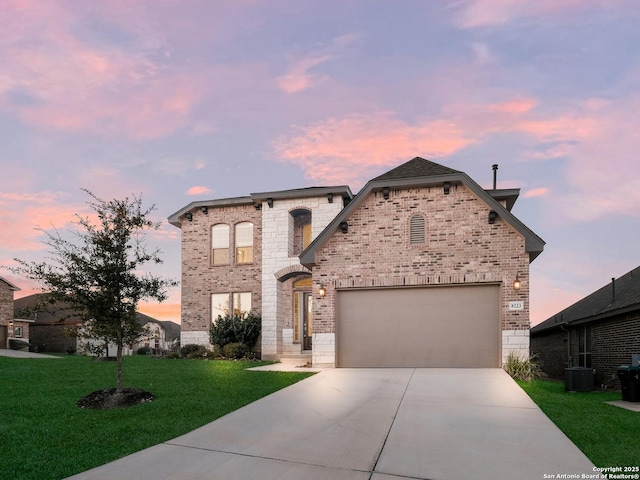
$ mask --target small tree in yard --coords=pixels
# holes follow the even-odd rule
[[[52,233],[45,232],[48,238],[45,242],[51,249],[51,262],[26,262],[16,258],[19,265],[14,271],[42,284],[51,301],[65,303],[84,321],[79,333],[83,338],[115,344],[117,350],[116,359],[116,383],[115,396],[123,397],[123,380],[122,353],[124,345],[136,342],[144,333],[136,318],[137,304],[144,299],[166,300],[166,287],[177,285],[175,281],[140,273],[140,269],[147,263],[161,264],[159,249],[148,253],[144,241],[145,230],[157,230],[161,223],[150,220],[149,216],[156,208],[143,209],[141,198],[105,201],[99,198],[89,191],[84,190],[93,200],[88,202],[97,215],[98,224],[94,225],[90,218],[76,215],[76,224],[81,228],[76,234],[77,243],[62,238],[58,232]]]

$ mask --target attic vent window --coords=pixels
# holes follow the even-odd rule
[[[413,215],[410,220],[410,244],[413,245],[424,244],[426,239],[425,224],[425,218],[421,215]]]

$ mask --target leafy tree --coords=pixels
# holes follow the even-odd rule
[[[15,259],[19,266],[13,269],[17,273],[39,282],[51,301],[66,303],[83,321],[83,326],[77,333],[83,338],[115,344],[117,349],[116,362],[116,391],[121,395],[123,391],[122,352],[124,345],[136,342],[144,333],[136,318],[137,304],[144,299],[154,299],[160,302],[166,299],[166,289],[177,284],[175,281],[140,273],[145,263],[162,264],[159,249],[148,253],[144,240],[146,231],[159,229],[160,225],[149,218],[156,206],[144,209],[140,198],[106,201],[97,197],[90,191],[84,190],[92,199],[88,203],[97,216],[96,224],[88,217],[76,216],[76,224],[79,228],[75,235],[76,243],[63,237],[57,232],[51,233],[40,230],[48,236],[45,242],[51,249],[51,262],[31,262]]]

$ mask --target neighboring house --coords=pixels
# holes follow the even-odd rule
[[[5,349],[10,348],[12,341],[24,342],[29,343],[30,335],[30,320],[20,319],[14,318],[14,292],[21,289],[0,276],[0,348]]]
[[[63,305],[57,304],[48,304],[43,302],[44,294],[34,294],[15,301],[15,315],[25,317],[30,316],[32,322],[31,331],[31,345],[33,349],[42,352],[48,352],[87,353],[87,343],[100,346],[99,342],[80,339],[75,334],[82,324],[82,320],[75,314]],[[128,355],[134,354],[138,348],[145,346],[160,351],[166,351],[171,349],[175,343],[176,333],[172,326],[170,335],[167,339],[167,328],[164,323],[146,315],[138,313],[138,322],[148,330],[148,334],[141,338],[138,343],[124,346],[123,354]],[[109,345],[109,356],[115,356],[116,350],[115,345]]]
[[[614,388],[621,387],[617,378],[617,367],[631,364],[633,354],[640,354],[640,266],[594,292],[531,329],[531,353],[539,355],[543,371],[550,377],[560,379],[564,378],[564,369],[568,367],[587,367],[595,370],[594,381],[596,386],[607,385]]]
[[[309,188],[253,194],[245,197],[193,202],[169,217],[169,222],[182,229],[182,343],[209,345],[208,328],[221,312],[253,310],[262,317],[261,358],[277,360],[290,355],[305,355],[316,365],[347,367],[500,367],[510,352],[529,355],[529,263],[543,251],[544,242],[511,213],[520,190],[485,190],[464,173],[420,158],[416,158],[368,182],[354,198],[346,186]]]

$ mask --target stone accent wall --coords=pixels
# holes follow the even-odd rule
[[[502,330],[502,364],[505,364],[508,356],[512,354],[522,359],[528,359],[530,355],[530,338],[528,330],[521,329],[519,330]]]
[[[406,189],[391,189],[388,201],[384,199],[382,192],[373,192],[348,218],[348,232],[343,234],[339,229],[316,254],[316,265],[313,270],[314,295],[322,283],[327,290],[326,297],[314,303],[314,325],[316,334],[335,334],[336,289],[414,285],[447,285],[497,282],[501,284],[501,327],[505,334],[504,340],[505,356],[510,349],[523,350],[528,348],[529,314],[529,254],[525,251],[524,238],[498,216],[493,225],[488,223],[489,207],[470,190],[460,184],[451,185],[450,193],[445,195],[441,186]],[[413,214],[423,214],[426,221],[426,240],[424,244],[409,245],[409,221]],[[510,311],[507,304],[512,301],[523,301],[524,309]],[[522,282],[521,290],[515,292],[511,286],[517,274]]]
[[[290,285],[283,285],[276,276],[276,272],[287,271],[287,267],[291,267],[293,271],[301,270],[297,253],[293,250],[295,225],[290,212],[299,209],[311,210],[312,238],[316,238],[344,207],[341,199],[335,198],[333,203],[329,203],[326,196],[317,197],[294,199],[275,199],[271,208],[263,201],[262,208],[262,279],[262,355],[264,359],[277,359],[281,353],[295,351],[296,347],[291,344],[283,345],[283,328],[291,328],[292,314]]]
[[[6,325],[13,320],[14,316],[14,292],[12,288],[6,283],[0,279],[0,325]]]
[[[262,213],[251,204],[222,207],[209,207],[207,215],[197,209],[192,212],[193,220],[189,221],[185,219],[182,224],[182,308],[181,345],[195,343],[209,346],[208,330],[211,323],[211,293],[227,293],[252,292],[252,309],[260,316],[262,301],[261,272],[262,256]],[[249,264],[236,264],[234,252],[235,236],[234,226],[242,222],[252,222],[254,231],[253,262]],[[211,236],[211,227],[220,223],[228,224],[230,228],[230,265],[212,265]]]

